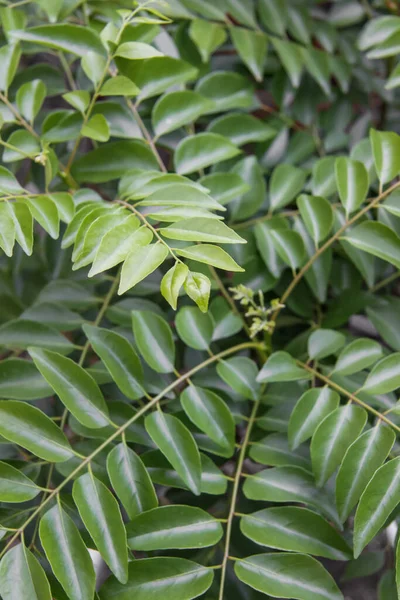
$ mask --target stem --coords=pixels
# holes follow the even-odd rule
[[[24,127],[28,131],[35,137],[39,139],[40,137],[33,128],[22,116],[19,112],[3,93],[0,92],[0,99],[10,110],[16,118],[20,125]]]
[[[33,520],[52,499],[57,496],[64,487],[103,450],[113,441],[118,437],[131,425],[156,405],[163,397],[182,383],[187,379],[216,361],[235,353],[248,348],[260,348],[260,344],[252,342],[248,342],[239,344],[207,359],[194,367],[184,375],[174,381],[142,408],[132,417],[119,427],[100,445],[75,468],[62,482],[58,487],[54,489],[46,499],[32,514],[11,538],[0,554],[0,558],[4,555],[8,548],[12,546],[16,539],[23,533],[26,528]]]
[[[129,108],[132,112],[136,120],[152,151],[159,165],[161,170],[165,173],[167,172],[167,169],[163,162],[159,153],[156,147],[155,143],[150,134],[141,117],[137,108],[130,99],[126,99],[126,102]]]
[[[390,283],[391,283],[400,277],[400,271],[397,271],[391,275],[377,283],[377,284],[370,289],[371,292],[375,292],[384,287]]]
[[[70,66],[63,53],[64,52],[58,52],[59,59],[66,75],[69,85],[72,90],[77,90],[77,87],[72,74]]]
[[[260,403],[258,399],[254,404],[240,452],[235,475],[229,513],[227,523],[225,547],[222,565],[220,585],[220,590],[218,600],[223,600],[227,565],[229,558],[229,554],[233,520],[235,515],[235,510],[239,489],[243,466],[250,437]]]
[[[340,393],[364,408],[366,410],[393,428],[396,432],[400,432],[400,428],[389,419],[387,418],[381,413],[364,402],[355,395],[351,393],[344,388],[332,381],[330,378],[323,375],[307,364],[297,360],[296,363],[301,367],[309,372],[313,374],[313,376],[319,379]]]

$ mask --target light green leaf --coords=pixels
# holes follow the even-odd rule
[[[179,249],[175,252],[179,255],[198,262],[207,264],[224,270],[238,272],[242,272],[245,270],[237,264],[225,251],[218,247],[208,244],[198,244],[198,245],[186,247],[185,249]]]
[[[201,468],[200,455],[196,444],[190,432],[178,418],[160,411],[157,411],[146,417],[145,422],[146,429],[151,438],[192,492],[196,495],[200,495]]]
[[[393,353],[388,356],[380,360],[371,371],[362,389],[365,392],[371,395],[388,393],[400,387],[400,353]]]
[[[83,522],[104,560],[121,583],[126,583],[128,579],[128,564],[127,541],[126,533],[117,501],[112,494],[103,483],[94,477],[90,472],[75,480],[72,492],[73,498]]]
[[[231,37],[238,54],[249,69],[257,81],[262,81],[265,62],[266,62],[268,42],[267,36],[261,31],[250,31],[252,30],[236,27],[231,27],[230,30]]]
[[[0,90],[6,93],[13,80],[20,61],[21,53],[19,44],[12,43],[12,44],[3,45],[0,49]]]
[[[155,133],[158,137],[195,121],[204,113],[213,106],[212,102],[202,96],[198,93],[190,90],[178,91],[168,93],[159,99],[154,106],[152,113],[152,122]]]
[[[84,114],[89,105],[90,101],[90,93],[86,90],[75,90],[77,91],[68,92],[62,95],[63,99],[83,114]]]
[[[103,85],[99,93],[104,96],[135,96],[139,94],[140,90],[129,78],[122,75],[118,75],[107,80]]]
[[[188,275],[189,271],[188,267],[183,263],[179,262],[175,262],[174,266],[170,269],[167,272],[163,277],[160,286],[160,291],[163,296],[175,311],[177,308],[177,302],[180,291]]]
[[[370,139],[374,158],[375,168],[382,186],[383,185],[391,181],[394,177],[400,173],[400,136],[393,132],[382,132],[371,129],[370,134]]]
[[[288,75],[292,84],[295,88],[299,88],[304,64],[304,56],[299,45],[293,42],[285,40],[281,40],[275,37],[270,37],[271,41],[278,55],[280,60]]]
[[[320,196],[328,198],[337,192],[336,186],[335,169],[336,159],[332,156],[326,156],[316,161],[313,166],[312,172],[311,189],[314,196]]]
[[[80,423],[89,428],[99,428],[109,425],[108,409],[100,389],[90,374],[86,372],[83,368],[72,360],[54,352],[32,347],[29,352],[38,369],[66,407],[77,419]]]
[[[335,166],[336,183],[341,201],[346,211],[347,218],[352,213],[357,210],[366,199],[369,187],[369,177],[368,172],[362,162],[345,157],[340,157],[336,159]]]
[[[138,515],[127,527],[128,545],[134,550],[146,551],[194,548],[201,548],[216,545],[223,535],[222,525],[216,519],[200,508],[192,506],[171,505],[159,507]]]
[[[288,436],[291,448],[295,449],[303,442],[310,438],[324,418],[332,412],[338,407],[340,400],[339,394],[326,386],[322,388],[312,388],[306,391],[299,399],[290,417],[288,428]]]
[[[133,41],[135,42],[125,42],[118,46],[117,50],[115,51],[114,56],[125,58],[131,60],[137,60],[146,59],[163,56],[163,54],[155,48],[148,44],[141,42]]]
[[[387,457],[395,441],[395,435],[392,430],[384,425],[378,424],[373,428],[363,433],[348,449],[339,470],[336,480],[336,502],[340,519],[344,522],[348,517],[351,511],[356,504],[371,478]]]
[[[108,123],[105,117],[101,114],[97,114],[90,118],[88,122],[82,129],[82,135],[90,138],[97,141],[104,142],[108,141],[110,137],[110,131]]]
[[[136,310],[132,312],[132,325],[136,343],[141,354],[151,368],[160,373],[166,373],[173,372],[174,368],[175,354],[175,347],[171,330],[167,322],[159,315],[149,311],[143,310]]]
[[[121,279],[118,291],[118,294],[121,295],[141,281],[158,268],[165,260],[169,253],[168,247],[158,242],[157,243],[144,246],[137,244],[132,244],[130,252],[124,262],[121,273]]]
[[[47,558],[56,577],[61,584],[70,600],[86,600],[93,598],[95,589],[95,573],[90,555],[83,541],[77,528],[72,520],[59,504],[48,510],[41,520],[39,528],[40,539]]]
[[[397,506],[400,500],[400,458],[396,458],[391,460],[378,469],[373,476],[362,495],[356,513],[354,527],[354,555],[356,559],[359,556],[364,548],[375,536],[384,524],[391,513]]]
[[[226,138],[218,134],[212,133],[205,132],[186,137],[177,146],[174,156],[174,162],[176,170],[178,174],[185,174],[192,173],[216,163],[229,159],[239,154],[240,150]]]
[[[106,58],[96,52],[90,51],[85,53],[81,61],[81,65],[84,72],[90,81],[97,85],[102,78],[106,65]]]
[[[57,239],[59,236],[59,230],[60,222],[58,209],[55,203],[50,196],[35,196],[27,199],[27,203],[34,218],[53,239]]]
[[[62,23],[58,24],[43,25],[24,30],[15,31],[12,35],[17,39],[30,42],[74,54],[82,57],[88,52],[94,52],[104,56],[105,51],[98,35],[90,28],[78,25]]]
[[[243,534],[258,544],[285,551],[300,552],[320,556],[334,560],[348,560],[352,557],[352,553],[346,542],[328,522],[319,515],[305,508],[284,506],[266,509],[247,515],[241,516],[240,527]]]
[[[211,342],[213,331],[213,322],[211,316],[208,314],[203,314],[197,307],[184,306],[186,307],[181,308],[176,316],[175,321],[176,328],[179,336],[189,347],[199,350],[208,350]]]
[[[8,208],[9,206],[11,216],[14,222],[15,230],[15,237],[17,242],[25,253],[29,256],[32,254],[33,246],[33,221],[31,213],[27,205],[22,202],[7,203]]]
[[[40,488],[22,472],[16,468],[4,462],[0,461],[0,501],[10,503],[19,503],[31,500],[37,496],[40,492]]]
[[[107,470],[112,486],[123,505],[131,520],[139,514],[154,508],[158,506],[158,500],[151,480],[139,456],[125,444],[118,444],[109,454],[107,460]]]
[[[47,90],[43,81],[37,79],[26,83],[19,88],[16,96],[16,100],[19,111],[28,121],[33,122],[40,110],[46,96]]]
[[[344,334],[330,329],[316,329],[310,336],[308,340],[308,353],[310,358],[314,360],[319,360],[337,352],[346,342],[346,338]]]
[[[378,257],[392,264],[400,269],[400,239],[395,232],[386,225],[378,222],[369,221],[365,221],[349,232],[343,239],[347,242],[359,249]]]
[[[295,361],[289,353],[282,351],[277,351],[271,355],[263,366],[257,378],[257,382],[273,382],[296,381],[302,379],[309,379],[310,375],[307,371],[297,366]]]
[[[214,51],[225,42],[227,35],[225,29],[222,25],[200,19],[195,19],[191,21],[189,29],[189,35],[198,48],[203,61],[203,62],[207,62]]]
[[[143,370],[139,358],[131,345],[124,337],[113,331],[86,324],[83,329],[94,350],[98,355],[116,383],[124,395],[133,400],[140,398],[144,395],[143,384]]]
[[[303,188],[306,179],[306,175],[303,169],[298,168],[291,165],[282,164],[274,169],[270,182],[270,205],[272,210],[276,210],[289,204],[298,194]]]
[[[34,555],[21,543],[9,550],[4,556],[0,564],[0,594],[4,600],[15,600],[25,598],[32,600],[51,600],[52,596],[49,584],[44,571],[42,567]]]
[[[343,375],[351,375],[369,367],[382,357],[383,352],[380,344],[367,338],[360,338],[352,342],[342,350],[335,365],[334,372]]]
[[[349,404],[338,408],[328,415],[320,424],[313,435],[311,443],[311,455],[313,470],[318,486],[323,485],[330,477],[341,462],[348,448],[357,438],[363,429],[367,419],[367,414],[365,410],[360,407]]]
[[[327,237],[332,228],[334,218],[332,206],[327,200],[321,197],[311,196],[302,193],[297,200],[297,204],[302,218],[308,231],[313,239],[316,245]]]
[[[203,313],[207,312],[211,288],[211,283],[208,277],[201,273],[189,271],[189,272],[184,283],[184,289],[186,293],[197,305]]]
[[[10,209],[7,203],[1,201],[0,206],[0,248],[5,252],[6,256],[11,257],[13,253],[13,250],[15,242],[15,238],[16,230],[14,220]]]
[[[165,238],[186,241],[207,242],[219,244],[227,244],[248,243],[245,239],[241,238],[238,234],[222,222],[213,219],[201,218],[183,219],[176,223],[165,228],[160,228],[160,232]]]
[[[245,398],[252,400],[257,400],[259,393],[260,387],[258,383],[259,380],[257,376],[258,370],[256,363],[247,357],[241,357],[239,356],[228,359],[219,361],[217,365],[217,371],[219,376],[231,387],[239,394]]]
[[[162,185],[161,188],[152,193],[143,200],[139,201],[141,206],[154,206],[158,207],[162,206],[175,207],[196,207],[204,209],[217,210],[225,211],[226,209],[203,191],[185,183],[172,183],[168,186]]]

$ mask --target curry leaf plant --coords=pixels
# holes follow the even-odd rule
[[[0,600],[249,600],[283,598],[302,600],[400,599],[400,553],[397,549],[400,497],[400,297],[400,94],[400,9],[397,2],[378,0],[322,2],[318,0],[142,0],[0,0]]]

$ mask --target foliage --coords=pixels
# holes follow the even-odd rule
[[[348,580],[379,572],[378,599],[400,598],[400,563],[390,535],[399,518],[400,486],[399,406],[396,393],[400,386],[400,323],[397,279],[400,267],[400,147],[398,111],[400,11],[395,1],[174,0],[136,4],[129,0],[3,0],[1,8],[0,113],[2,160],[0,168],[0,460],[0,595],[3,600],[126,600],[252,599],[271,597],[311,600],[343,600]]]

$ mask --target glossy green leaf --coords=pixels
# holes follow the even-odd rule
[[[276,210],[289,204],[301,191],[305,183],[306,175],[302,169],[289,165],[282,164],[274,169],[270,182],[270,203],[271,209]]]
[[[51,600],[52,596],[47,578],[43,569],[36,557],[21,543],[9,550],[4,556],[0,564],[0,591],[1,595],[4,600],[15,600],[18,598],[28,598],[31,600]]]
[[[344,346],[346,339],[343,334],[334,330],[326,329],[316,329],[310,336],[308,340],[308,349],[309,357],[314,360],[320,360],[332,354],[334,354]]]
[[[300,444],[310,438],[324,418],[331,413],[338,407],[340,399],[339,394],[326,386],[322,388],[313,388],[308,390],[300,397],[290,417],[288,428],[288,436],[290,444],[293,449],[297,448]]]
[[[258,378],[257,377],[258,369],[256,363],[247,357],[235,357],[224,360],[221,360],[217,365],[217,371],[220,377],[239,394],[251,400],[257,400],[259,392]]]
[[[257,381],[262,382],[273,382],[296,381],[300,379],[306,379],[310,378],[309,373],[303,369],[297,366],[295,360],[287,352],[279,351],[271,355],[263,366],[257,378]]]
[[[335,366],[334,371],[343,375],[350,375],[369,367],[382,357],[383,352],[380,344],[367,338],[362,338],[353,341],[341,351]]]
[[[271,37],[271,41],[283,65],[289,76],[292,85],[296,88],[299,86],[304,65],[304,55],[300,50],[299,45],[287,40],[282,40],[275,37]]]
[[[167,271],[161,282],[160,289],[161,293],[174,310],[176,310],[179,293],[187,278],[189,273],[189,269],[184,263],[176,262],[172,268]]]
[[[107,80],[103,85],[100,91],[101,95],[106,96],[135,96],[139,94],[140,90],[129,78],[122,75],[118,75]]]
[[[367,379],[362,389],[369,394],[381,394],[390,392],[400,387],[400,353],[393,353],[379,361],[372,370]]]
[[[201,273],[189,271],[184,283],[184,289],[186,293],[197,305],[203,313],[207,312],[208,308],[211,286],[210,278]]]
[[[335,165],[336,183],[338,188],[340,199],[346,211],[346,215],[348,216],[358,209],[366,199],[369,187],[369,176],[364,164],[359,161],[344,157],[339,157],[336,161]]]
[[[262,31],[252,31],[247,29],[236,27],[232,27],[230,30],[231,37],[238,54],[249,69],[257,81],[262,81],[263,73],[267,52],[267,37]]]
[[[51,393],[51,389],[31,361],[15,358],[10,358],[0,363],[0,398],[9,398],[19,400],[34,400],[49,396]],[[21,386],[21,380],[24,380],[24,386]]]
[[[160,373],[168,373],[174,371],[175,349],[171,330],[167,322],[161,317],[149,311],[142,310],[132,312],[132,325],[136,343],[142,356],[152,369]]]
[[[329,234],[333,225],[333,211],[330,203],[325,199],[321,197],[309,196],[305,194],[301,194],[297,200],[297,204],[299,208],[301,216],[308,230],[316,245],[321,241],[325,239]]]
[[[226,41],[227,35],[224,27],[216,23],[208,22],[201,19],[194,19],[191,23],[189,29],[189,35],[198,48],[203,61],[203,62],[207,62],[211,54]]]
[[[369,221],[365,221],[353,229],[343,238],[349,243],[357,248],[380,258],[392,264],[400,269],[400,239],[394,231],[387,226],[381,223]]]
[[[176,170],[178,174],[188,174],[202,169],[216,163],[232,158],[240,153],[239,149],[227,139],[218,134],[206,132],[187,137],[181,141],[176,150],[174,156],[174,162]]]
[[[13,36],[18,39],[42,45],[54,49],[72,53],[78,56],[83,56],[88,52],[94,52],[100,54],[104,54],[104,49],[98,36],[92,29],[78,25],[59,23],[60,24],[43,25],[30,28],[24,31],[20,31],[13,32]]]
[[[16,100],[19,110],[28,121],[32,122],[38,114],[46,96],[46,92],[47,92],[45,84],[40,80],[34,80],[21,86],[17,93]]]
[[[65,93],[63,96],[64,100],[83,114],[84,114],[89,105],[90,101],[90,93],[86,90],[77,90]]]
[[[130,252],[124,261],[121,273],[121,279],[118,291],[119,295],[123,294],[149,275],[161,265],[167,257],[169,253],[168,247],[160,243],[151,244],[144,246],[136,243],[131,245]]]
[[[0,50],[0,60],[1,64],[0,71],[0,90],[7,92],[8,89],[14,78],[21,56],[21,51],[19,45],[19,44],[12,43],[14,44],[7,44],[2,46]]]
[[[208,131],[222,135],[229,139],[233,143],[238,146],[253,142],[261,142],[275,137],[276,133],[275,129],[259,119],[251,115],[236,113],[231,113],[217,118],[208,126]],[[204,183],[215,180],[218,174],[213,174],[205,177]],[[231,173],[229,179],[224,177],[227,187],[232,184],[230,181]],[[212,189],[213,198],[215,196]]]
[[[272,241],[277,253],[284,262],[291,267],[292,271],[294,271],[302,265],[306,257],[306,252],[303,240],[297,231],[295,231],[288,229],[272,229],[270,232]]]
[[[257,441],[252,442],[249,452],[249,457],[258,463],[269,466],[298,466],[310,470],[311,466],[308,448],[303,446],[299,449],[295,451],[289,448],[286,432],[284,434],[280,433],[273,433],[266,436]],[[262,427],[268,418],[272,420],[270,413],[274,411],[272,409],[266,413],[264,420],[259,422]]]
[[[203,218],[196,218],[194,219],[183,219],[165,228],[160,228],[160,232],[165,238],[186,241],[207,242],[219,244],[229,244],[246,243],[246,241],[237,234],[230,228],[222,222],[213,219]]]
[[[188,346],[198,350],[207,350],[211,342],[213,331],[213,323],[209,314],[204,314],[196,307],[185,306],[178,311],[175,320],[175,325],[179,336]]]
[[[158,56],[162,56],[162,53],[148,44],[132,41],[134,42],[126,42],[120,45],[115,52],[115,56],[117,56],[131,60],[139,60],[153,58]]]
[[[72,344],[67,338],[51,327],[42,323],[22,318],[9,321],[0,327],[0,345],[19,350],[28,348],[34,338],[38,347],[48,348],[63,354],[68,354],[72,352],[73,348]]]
[[[152,112],[152,120],[154,131],[158,137],[195,121],[212,106],[212,102],[196,92],[188,90],[178,91],[168,93],[157,101]]]
[[[370,138],[374,158],[375,168],[382,185],[391,181],[400,171],[400,138],[396,133],[390,132],[382,132],[371,129]]]
[[[0,461],[0,501],[10,503],[21,503],[35,498],[40,493],[40,488],[35,483],[16,468],[4,462]]]
[[[105,117],[100,114],[96,114],[98,115],[94,115],[82,129],[82,135],[94,140],[101,142],[105,142],[109,140],[110,136],[110,131],[108,123]]]
[[[191,246],[177,250],[177,254],[179,255],[197,262],[203,263],[217,267],[217,268],[229,271],[240,272],[244,271],[229,255],[227,252],[216,246],[209,244],[198,244],[200,245]]]

